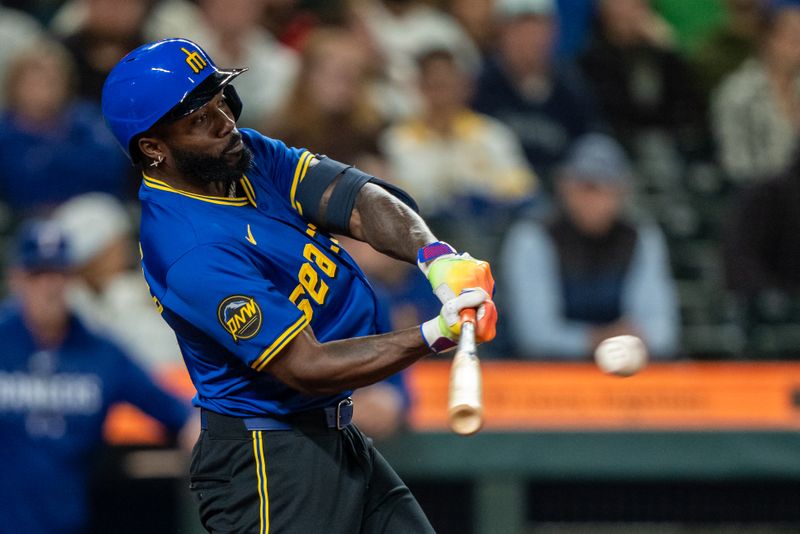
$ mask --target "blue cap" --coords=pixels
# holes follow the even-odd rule
[[[15,265],[29,271],[62,271],[69,268],[69,262],[66,237],[60,226],[52,221],[31,221],[22,225],[17,234],[15,256],[14,260]]]
[[[106,78],[102,93],[102,111],[107,124],[125,153],[131,158],[131,143],[137,135],[144,133],[161,119],[168,116],[177,119],[200,108],[246,69],[219,70],[205,51],[193,42],[185,39],[167,39],[140,46],[121,59]],[[241,112],[241,104],[234,92],[229,102],[236,119]]]
[[[559,167],[558,172],[560,177],[597,183],[622,184],[632,179],[633,172],[629,159],[622,146],[610,136],[599,133],[589,133],[580,137],[574,142],[567,158]]]

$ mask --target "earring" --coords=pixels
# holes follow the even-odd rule
[[[152,167],[156,167],[162,162],[164,158],[163,156],[159,156],[158,160],[154,161],[149,165]]]

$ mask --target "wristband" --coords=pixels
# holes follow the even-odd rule
[[[445,242],[437,241],[424,246],[418,250],[417,257],[417,263],[421,271],[427,276],[429,267],[432,262],[443,257],[455,256],[457,252],[452,246]]]

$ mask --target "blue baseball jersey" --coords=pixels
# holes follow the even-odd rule
[[[72,319],[68,332],[60,347],[49,350],[38,349],[15,305],[10,305],[0,310],[0,338],[4,341],[0,361],[0,456],[4,461],[0,484],[1,532],[44,534],[85,532],[88,526],[87,480],[102,440],[102,428],[109,407],[116,402],[130,402],[162,423],[175,433],[185,424],[190,412],[188,404],[163,391],[135,364],[112,343],[91,333],[76,319]]]
[[[295,195],[313,157],[309,151],[292,148],[252,130],[242,129],[243,140],[254,154],[253,165],[237,186],[242,195],[236,198],[212,197],[181,191],[145,175],[139,194],[142,206],[141,237],[142,267],[155,304],[176,334],[187,367],[197,392],[194,405],[231,416],[284,415],[326,406],[350,394],[348,390],[332,396],[307,396],[285,385],[268,372],[269,365],[304,328],[311,326],[317,339],[323,342],[373,334],[378,331],[375,295],[361,270],[334,238],[308,222]]]

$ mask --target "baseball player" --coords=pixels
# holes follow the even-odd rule
[[[460,333],[460,310],[478,308],[477,340],[486,342],[495,336],[496,311],[490,297],[495,286],[488,265],[437,241],[414,209],[414,202],[400,190],[354,168],[236,126],[243,105],[230,83],[247,69],[220,70],[197,44],[181,39],[169,39],[138,47],[119,62],[105,81],[102,102],[104,118],[124,150],[143,171],[141,237],[142,269],[158,310],[174,330],[197,393],[193,401],[201,410],[203,430],[193,452],[189,484],[196,498],[202,523],[210,532],[287,533],[425,533],[433,530],[407,487],[352,421],[351,390],[382,380],[430,353],[453,347]],[[376,299],[361,270],[333,236],[334,232],[352,236],[389,255],[420,265],[443,304],[440,315],[417,327],[376,336]]]

